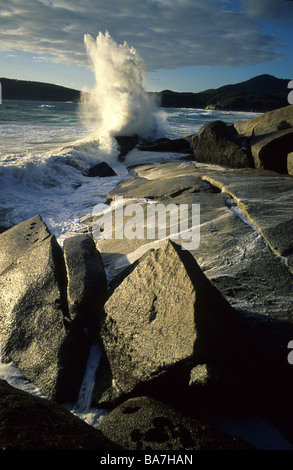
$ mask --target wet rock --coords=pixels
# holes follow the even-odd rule
[[[136,136],[116,136],[115,138],[118,144],[119,148],[119,152],[118,159],[123,162],[127,154],[137,146],[139,142],[139,138],[135,135]]]
[[[1,250],[0,267],[0,336],[3,363],[14,362],[27,378],[39,388],[50,398],[61,402],[75,400],[77,396],[83,376],[89,348],[88,340],[84,332],[74,322],[70,322],[66,299],[66,277],[63,253],[54,236],[53,237],[40,217],[36,216],[17,225],[0,235]]]
[[[237,141],[235,136],[229,127],[223,121],[216,121],[202,126],[198,133],[193,136],[192,140],[195,160],[199,162],[209,163],[234,168],[248,168],[253,166],[253,164],[249,150],[245,148],[239,143]]]
[[[85,172],[84,173],[85,176],[92,177],[107,177],[116,176],[116,172],[105,162],[102,162],[95,165],[89,169]]]
[[[264,238],[264,239],[273,252],[282,257],[292,254],[292,244],[290,234],[292,227],[292,211],[293,181],[291,176],[283,175],[269,171],[243,171],[233,172],[219,172],[215,175],[206,176],[207,181],[216,183],[222,191],[232,195],[242,213],[252,225]]]
[[[111,440],[121,446],[130,450],[162,450],[166,451],[171,450],[246,450],[253,449],[253,446],[240,439],[224,433],[214,428],[210,425],[204,422],[188,416],[174,408],[166,404],[143,395],[142,397],[134,398],[128,400],[111,412],[102,422],[99,427],[103,434]]]
[[[82,234],[71,237],[64,240],[64,256],[68,279],[67,292],[70,320],[76,319],[81,326],[86,327],[97,322],[99,312],[103,306],[108,297],[108,291],[106,275],[100,254],[96,248],[94,241],[91,236]]]
[[[154,199],[173,198],[186,191],[191,192],[209,191],[212,192],[213,190],[210,185],[194,175],[185,174],[178,178],[170,177],[163,180],[150,180],[143,178],[135,177],[137,178],[130,178],[119,183],[116,188],[108,193],[107,198],[107,203],[113,201],[114,197],[120,197],[138,199],[144,198],[154,200]]]
[[[101,431],[95,429],[73,415],[63,407],[51,401],[40,398],[10,386],[7,382],[0,380],[0,419],[1,423],[0,432],[0,447],[1,451],[9,451],[24,450],[28,451],[43,450],[68,450],[72,451],[79,450],[118,450],[120,447],[104,436]]]

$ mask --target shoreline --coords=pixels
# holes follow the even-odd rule
[[[97,342],[102,348],[90,406],[109,409],[109,414],[97,427],[112,443],[123,449],[182,449],[246,449],[250,439],[235,438],[238,420],[261,432],[278,430],[285,439],[280,443],[275,433],[275,447],[285,449],[293,447],[290,407],[293,386],[288,344],[293,338],[292,308],[293,258],[291,233],[293,180],[292,175],[259,168],[234,168],[191,160],[184,154],[181,160],[132,166],[127,178],[120,181],[106,196],[109,212],[115,211],[115,197],[123,197],[123,209],[141,208],[143,215],[149,205],[180,206],[200,205],[200,245],[190,250],[182,250],[183,235],[174,241],[152,238],[94,238],[98,216],[88,220],[88,229],[66,239],[62,249],[38,215],[0,234],[3,248],[0,267],[3,290],[0,299],[1,322],[10,326],[0,332],[5,362],[14,361],[30,381],[45,390],[45,395],[54,402],[71,402],[80,389],[91,346]],[[114,222],[138,232],[137,220],[130,211]],[[270,431],[261,446],[272,446]],[[13,323],[4,316],[6,311],[16,316]],[[24,327],[20,338],[17,327],[19,321]],[[184,413],[184,429],[178,430]],[[38,340],[39,331],[44,331],[42,342]],[[246,124],[259,126],[260,120]],[[26,398],[19,395],[24,407]],[[189,216],[188,222],[199,222]],[[260,419],[250,421],[251,415]]]

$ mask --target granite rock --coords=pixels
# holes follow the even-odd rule
[[[197,134],[193,136],[192,140],[194,153],[194,159],[198,162],[202,162],[234,168],[246,168],[253,167],[250,151],[239,143],[232,131],[223,121],[216,121],[207,124],[201,127]]]
[[[249,137],[254,137],[263,135],[268,134],[293,127],[293,105],[289,105],[272,111],[267,112],[253,119],[249,119],[244,121],[238,122],[233,125],[235,129],[239,135]]]
[[[147,253],[114,291],[105,305],[105,319],[100,335],[103,350],[110,366],[116,397],[126,395],[139,388],[141,390],[152,388],[152,382],[166,374],[163,380],[177,382],[177,389],[180,388],[180,376],[187,374],[191,364],[203,361],[225,363],[237,363],[238,367],[249,362],[254,354],[253,341],[248,328],[237,313],[206,278],[190,253],[168,240],[158,249]],[[187,382],[182,378],[182,390],[187,386]]]
[[[87,337],[80,327],[69,319],[66,297],[66,286],[67,282],[63,254],[54,236],[51,235],[41,218],[36,216],[13,227],[0,235],[1,240],[0,283],[0,339],[3,362],[13,362],[21,370],[28,380],[35,384],[48,397],[60,402],[75,400],[79,391],[85,368],[89,349],[89,342]]]
[[[243,440],[227,434],[213,427],[206,422],[190,417],[173,407],[154,399],[145,396],[141,396],[127,400],[110,413],[100,424],[99,428],[109,439],[123,447],[132,450],[156,451],[209,450],[251,450],[255,448]]]
[[[254,165],[256,169],[261,169],[272,170],[281,173],[288,173],[287,156],[293,149],[293,128],[289,128],[281,131],[271,133],[271,134],[251,139],[250,144],[251,151],[254,161]]]

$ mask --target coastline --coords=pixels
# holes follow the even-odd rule
[[[115,210],[115,196],[124,197],[127,206],[134,201],[144,208],[150,203],[201,205],[200,247],[190,252],[207,280],[208,295],[215,295],[216,303],[223,297],[249,329],[247,346],[253,336],[256,348],[251,355],[238,357],[237,350],[242,343],[238,341],[239,329],[226,330],[221,322],[218,330],[220,351],[224,340],[228,345],[228,353],[222,350],[223,357],[209,356],[211,345],[208,341],[208,349],[200,359],[187,357],[167,367],[161,365],[130,392],[122,393],[122,405],[116,402],[124,386],[119,375],[115,378],[116,388],[96,381],[93,399],[94,405],[106,405],[115,411],[114,418],[104,419],[100,429],[120,446],[132,428],[122,431],[114,438],[113,419],[117,429],[128,426],[123,406],[130,406],[129,400],[134,400],[133,409],[141,406],[140,398],[147,394],[151,399],[143,405],[154,413],[154,420],[163,413],[161,406],[150,400],[155,399],[168,408],[166,418],[170,419],[169,403],[194,419],[201,410],[208,414],[212,410],[225,428],[221,413],[227,406],[232,415],[256,413],[275,426],[292,442],[292,434],[290,428],[291,417],[288,410],[292,388],[291,366],[288,362],[288,343],[293,337],[291,304],[292,298],[292,258],[290,233],[292,194],[293,189],[292,176],[262,169],[242,168],[238,169],[195,162],[182,155],[182,160],[154,165],[150,164],[131,166],[131,175],[118,183],[115,189],[108,193],[107,200],[111,210]],[[111,280],[109,300],[117,289],[119,310],[130,304],[129,298],[124,301],[122,291],[131,295],[131,285],[140,289],[133,281],[136,271],[141,269],[139,277],[150,276],[147,263],[142,269],[142,262],[153,247],[160,253],[165,241],[144,238],[140,240],[110,239],[96,240],[96,247]],[[209,445],[246,448],[246,444],[225,437],[224,443],[219,443],[211,431]],[[136,362],[140,352],[130,343],[123,344],[123,330],[120,338],[110,332],[110,341],[122,341],[118,358],[125,348],[133,347],[135,351],[130,360]],[[147,440],[152,423],[145,421],[140,440],[134,441],[148,447],[151,441]],[[97,220],[93,219],[88,222],[88,233],[76,234],[81,244],[91,236]],[[175,265],[185,270],[185,258],[173,253]],[[162,446],[169,444],[181,449],[179,442],[168,434]],[[164,259],[166,276],[173,262],[168,251]],[[160,335],[152,330],[154,344],[159,356],[160,346]],[[9,262],[5,269],[13,275],[14,263]],[[82,244],[75,249],[75,255],[85,252]],[[24,246],[20,258],[31,255]],[[133,410],[134,425],[138,426],[139,419]],[[187,392],[186,371],[191,375]],[[235,354],[236,358],[231,364],[226,358]],[[175,317],[171,324],[171,331],[178,322]],[[163,311],[156,307],[157,320]],[[174,397],[169,391],[176,382]],[[213,322],[214,304],[209,313]],[[28,240],[27,229],[21,234]],[[103,363],[106,378],[109,371]],[[194,430],[195,423],[186,424]],[[145,338],[139,345],[144,348]],[[167,299],[160,293],[163,303]],[[106,307],[110,319],[111,310]],[[87,256],[93,251],[86,249]],[[90,265],[85,264],[86,273]],[[132,375],[130,366],[127,374]],[[271,402],[276,405],[272,411]],[[184,285],[179,294],[184,293]],[[159,416],[155,410],[159,406]],[[129,222],[130,213],[126,217]]]

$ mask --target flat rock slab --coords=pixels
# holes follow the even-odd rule
[[[179,177],[170,176],[169,178],[165,176],[164,180],[157,179],[153,180],[138,177],[125,180],[118,184],[116,188],[107,195],[107,202],[111,202],[114,197],[123,197],[126,199],[160,199],[173,198],[185,191],[195,192],[199,192],[200,190],[213,191],[209,184],[204,182],[199,178],[194,175],[186,175],[186,174]]]
[[[292,176],[282,175],[269,171],[244,171],[239,170],[238,172],[216,172],[205,175],[204,179],[217,186],[224,192],[228,193],[233,197],[239,208],[255,229],[258,230],[273,251],[280,256],[283,256],[292,254],[292,238],[290,235],[290,229],[292,223],[293,180]]]
[[[246,442],[240,439],[224,433],[203,422],[185,415],[174,408],[158,401],[147,397],[143,397],[129,399],[110,413],[102,422],[99,427],[103,434],[113,441],[121,446],[130,450],[142,450],[146,451],[153,450],[160,451],[181,450],[250,450],[255,448]]]
[[[252,157],[251,159],[250,151],[237,142],[235,136],[229,127],[223,121],[216,121],[207,124],[201,127],[197,134],[193,136],[192,141],[194,153],[194,157],[197,162],[211,163],[212,164],[221,165],[233,168],[248,168],[253,167]]]

